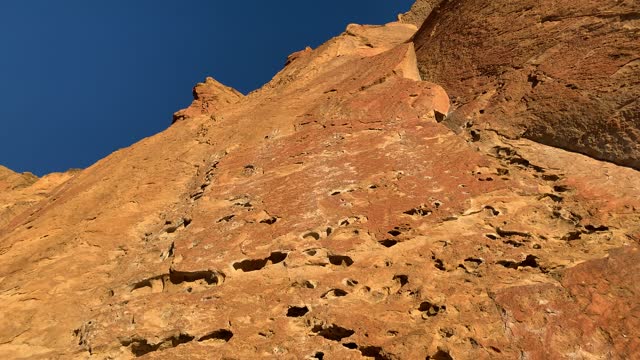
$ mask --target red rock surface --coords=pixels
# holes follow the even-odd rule
[[[173,117],[173,122],[198,116],[205,115],[211,116],[214,121],[216,114],[222,109],[239,101],[243,96],[241,93],[234,89],[221,84],[211,77],[207,77],[204,83],[198,83],[193,89],[193,94],[194,100],[188,108],[176,112]]]
[[[426,21],[415,38],[421,73],[425,79],[442,85],[453,99],[455,111],[448,121],[451,127],[458,128],[466,123],[480,129],[490,129],[512,137],[522,136],[542,143],[640,169],[640,25],[640,3],[634,0],[605,2],[593,0],[534,1],[530,0],[446,0]]]
[[[638,351],[638,253],[640,245],[640,174],[636,171],[523,139],[508,139],[494,132],[453,132],[439,120],[450,110],[449,98],[441,86],[420,80],[412,38],[415,26],[393,22],[384,26],[350,25],[344,33],[316,49],[307,49],[290,56],[286,67],[261,89],[242,98],[210,79],[197,88],[194,104],[169,129],[113,154],[63,182],[53,194],[0,224],[0,317],[11,320],[0,322],[0,358],[157,359],[549,359],[632,359]]]

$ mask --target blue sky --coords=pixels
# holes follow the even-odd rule
[[[0,164],[19,172],[30,171],[38,175],[75,168],[83,168],[114,151],[167,128],[174,112],[190,104],[192,85],[210,76],[245,93],[264,85],[282,67],[288,54],[308,46],[315,47],[343,31],[348,23],[379,24],[395,20],[396,14],[408,10],[413,0],[332,0],[316,1],[284,0],[251,0],[242,2],[215,0],[112,0],[108,1],[66,0],[2,0],[0,5]]]

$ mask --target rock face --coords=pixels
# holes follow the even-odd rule
[[[451,126],[457,128],[468,123],[479,129],[492,129],[510,137],[521,136],[539,142],[640,169],[640,40],[640,3],[634,0],[610,2],[590,0],[570,1],[446,0],[426,21],[415,38],[421,73],[425,79],[442,85],[453,99],[456,112],[450,118]]]
[[[243,96],[241,93],[234,89],[226,86],[220,83],[211,77],[207,77],[204,83],[198,83],[193,89],[193,94],[194,100],[188,108],[176,112],[173,117],[173,122],[198,116],[206,115],[214,117],[222,109],[239,101]]]
[[[420,27],[433,10],[433,9],[437,7],[441,0],[417,0],[412,6],[408,12],[398,15],[398,21],[404,23],[416,25],[418,27]]]
[[[286,67],[263,88],[243,97],[209,79],[199,87],[189,114],[163,132],[113,154],[61,183],[52,194],[7,220],[0,230],[0,317],[12,320],[0,322],[0,358],[155,359],[464,359],[633,358],[640,348],[639,313],[640,175],[637,171],[524,139],[510,139],[491,131],[453,132],[440,121],[450,111],[449,96],[440,85],[420,80],[412,38],[417,28],[411,24],[393,23],[382,26],[349,25],[344,33],[316,49],[307,49],[290,55]]]
[[[28,173],[18,174],[0,165],[0,228],[8,223],[11,219],[40,201],[51,196],[59,185],[65,182],[74,175],[75,171],[69,171],[65,173],[55,173],[47,175],[39,179],[34,174]]]

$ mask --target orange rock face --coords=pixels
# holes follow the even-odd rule
[[[542,143],[640,169],[640,40],[640,3],[633,1],[606,2],[585,0],[535,1],[452,0],[443,2],[437,11],[433,12],[417,34],[415,40],[421,72],[425,79],[442,85],[453,99],[456,111],[449,119],[450,126],[458,128],[468,123],[479,129],[495,130],[510,137],[521,136]]]
[[[173,117],[173,122],[202,115],[208,115],[214,117],[222,109],[239,101],[244,96],[234,89],[223,85],[218,82],[211,77],[207,77],[204,83],[197,84],[193,89],[194,102],[187,108],[176,112]]]
[[[510,139],[491,131],[453,132],[441,121],[450,111],[449,96],[440,85],[421,80],[413,41],[415,25],[393,23],[382,26],[349,25],[344,33],[316,49],[307,49],[289,56],[286,67],[261,89],[244,97],[212,80],[196,86],[194,102],[169,129],[113,154],[62,182],[53,193],[19,214],[3,215],[0,230],[0,317],[12,320],[0,322],[0,358],[157,359],[464,359],[633,358],[638,351],[640,211],[640,174],[636,171],[523,139]]]

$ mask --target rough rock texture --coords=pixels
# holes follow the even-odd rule
[[[156,135],[113,154],[64,182],[53,195],[0,225],[0,318],[0,326],[0,358],[155,359],[550,359],[632,359],[640,344],[639,320],[640,172],[523,139],[509,139],[490,131],[453,132],[439,121],[450,109],[448,94],[438,85],[420,80],[413,43],[414,25],[393,23],[382,26],[350,25],[345,32],[320,47],[291,54],[285,68],[265,87],[213,112],[197,112]]]
[[[428,19],[415,37],[418,59],[424,79],[441,84],[452,97],[456,110],[449,120],[451,126],[456,128],[472,123],[474,127],[495,130],[510,137],[522,136],[539,142],[640,169],[640,40],[640,2],[633,0],[620,1],[572,0],[546,1],[520,0],[446,0]]]
[[[226,86],[220,83],[211,77],[207,77],[204,83],[198,83],[193,89],[193,94],[194,100],[188,108],[176,112],[173,116],[173,122],[198,116],[207,115],[215,118],[216,114],[225,107],[237,103],[243,96],[241,93],[234,89]]]
[[[437,7],[441,0],[417,0],[412,6],[408,12],[398,15],[398,21],[403,23],[412,24],[418,27],[422,25],[427,17],[428,17],[435,7]]]
[[[14,217],[40,201],[51,196],[55,191],[58,185],[62,184],[74,175],[75,171],[71,170],[65,173],[55,173],[49,174],[40,179],[31,173],[26,173],[18,174],[0,165],[0,228],[5,225]]]

